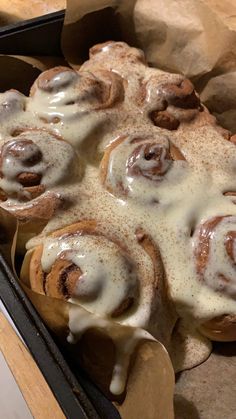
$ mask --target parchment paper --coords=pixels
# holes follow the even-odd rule
[[[122,419],[144,418],[147,419],[174,419],[173,403],[174,385],[174,373],[169,356],[163,346],[158,342],[150,342],[146,341],[138,346],[133,360],[128,379],[125,399],[114,403],[121,415]],[[85,357],[85,360],[91,357],[88,362],[82,362],[92,380],[97,384],[108,397],[112,395],[109,392],[109,379],[113,365],[113,361],[109,342],[104,339],[99,343],[98,339],[86,338],[71,347],[70,351],[75,359]],[[47,325],[65,344],[68,333],[68,312],[70,303],[35,293],[26,284],[21,283],[24,290]]]
[[[236,415],[236,399],[235,395],[236,391],[236,353],[235,342],[230,343],[215,343],[213,352],[206,362],[201,365],[190,370],[182,373],[177,377],[175,400],[175,419],[235,419]]]
[[[60,10],[64,9],[66,5],[66,0],[0,0],[0,26],[3,26],[15,23],[23,20],[30,19]]]
[[[8,262],[11,267],[12,265],[12,260],[14,259],[15,249],[15,235],[17,231],[17,220],[12,216],[0,207],[0,251],[6,261]],[[13,252],[12,250],[13,244],[14,244]]]

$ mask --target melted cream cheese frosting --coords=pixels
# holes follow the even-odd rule
[[[6,92],[0,96],[1,118],[0,139],[11,138],[17,131],[28,127],[46,129],[64,139],[79,155],[85,166],[80,182],[56,187],[58,194],[70,192],[73,203],[65,212],[59,211],[50,219],[41,235],[28,242],[29,249],[42,242],[44,246],[42,261],[43,269],[47,272],[62,252],[70,252],[74,264],[78,265],[90,281],[78,283],[78,289],[85,287],[84,293],[94,291],[100,298],[80,305],[89,312],[89,325],[92,313],[101,316],[106,324],[108,311],[119,302],[127,292],[127,277],[131,283],[136,280],[122,263],[122,257],[116,253],[115,244],[109,244],[99,253],[91,237],[78,236],[62,240],[49,237],[52,231],[81,220],[95,219],[107,235],[126,245],[130,250],[139,270],[149,272],[153,277],[153,262],[138,243],[136,232],[140,228],[153,240],[160,253],[170,296],[180,318],[188,319],[193,326],[218,316],[226,314],[236,315],[236,267],[236,238],[232,236],[233,261],[226,252],[225,241],[228,233],[236,231],[236,206],[230,196],[224,196],[225,192],[236,192],[236,146],[224,138],[223,133],[209,114],[198,102],[198,98],[181,76],[148,67],[141,52],[122,43],[109,43],[92,48],[90,58],[78,72],[62,68],[43,76],[36,81],[28,98],[16,92]],[[143,327],[157,339],[162,335],[161,316],[168,322],[161,310],[153,307],[153,299],[160,305],[160,299],[153,297],[154,287],[143,280],[140,285],[141,293],[140,306],[123,319],[118,319],[117,323],[138,328]],[[202,276],[197,270],[195,249],[197,245],[199,227],[208,220],[218,216],[226,217],[211,234],[206,267]],[[10,160],[3,163],[0,185],[5,190],[16,187],[11,177],[21,170],[20,162],[13,167]],[[47,146],[49,165],[59,158],[61,162],[60,172],[67,171],[66,159],[68,154]],[[79,324],[80,308],[72,307],[70,321],[71,335],[76,336],[81,332]],[[160,127],[152,112],[165,118],[164,124],[177,120],[178,129]],[[168,153],[171,144],[179,150],[183,158],[172,159]],[[50,178],[51,170],[45,183],[51,191],[55,190]],[[227,279],[227,293],[221,284],[222,278],[219,273]],[[150,141],[154,144],[146,156],[145,145]],[[10,173],[7,182],[2,176]],[[120,277],[117,283],[112,280],[115,276]],[[40,136],[35,142],[41,147]],[[55,172],[55,179],[61,173]]]

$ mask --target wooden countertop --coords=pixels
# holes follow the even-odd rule
[[[60,419],[66,419],[47,383],[28,350],[24,344],[13,329],[11,325],[2,312],[0,312],[0,404],[0,417],[7,419],[30,419],[33,417],[36,419],[45,419],[49,418]]]

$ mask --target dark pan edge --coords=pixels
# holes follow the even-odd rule
[[[3,303],[20,333],[47,382],[54,394],[66,417],[72,419],[98,419],[99,417],[91,403],[66,363],[63,357],[43,323],[31,303],[25,295],[18,282],[0,254],[0,295]]]
[[[65,15],[65,10],[24,21],[19,22],[0,28],[0,54],[12,55],[45,56],[62,56],[60,39]]]
[[[65,10],[62,10],[55,12],[44,15],[30,19],[26,20],[19,21],[2,27],[0,27],[0,37],[6,36],[13,33],[17,32],[18,33],[24,30],[29,29],[34,29],[35,26],[48,24],[52,22],[54,22],[58,20],[64,20],[65,14]]]

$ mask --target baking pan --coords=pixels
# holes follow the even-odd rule
[[[22,289],[19,283],[0,254],[0,297],[14,323],[54,394],[66,417],[70,419],[119,419],[120,415],[113,405],[87,377],[77,364],[72,363],[70,356],[66,360],[67,355],[64,348],[60,348],[52,335],[45,326],[28,298]],[[61,56],[60,39],[64,16],[64,10],[44,16],[4,27],[0,29],[0,54],[15,55],[50,55]],[[72,369],[68,366],[69,362]]]
[[[24,21],[19,22],[0,28],[0,54],[35,56],[61,56],[60,38],[65,14],[64,10],[52,13],[47,15]]]

